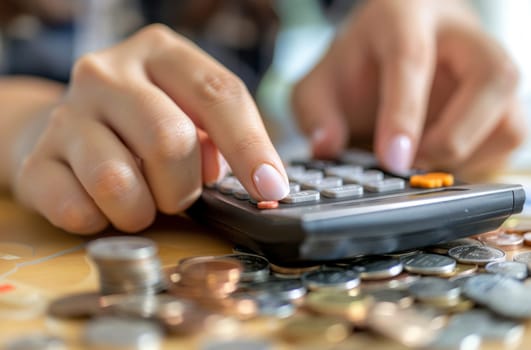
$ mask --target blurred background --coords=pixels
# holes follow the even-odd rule
[[[156,0],[1,0],[0,5],[0,74],[31,74],[67,82],[72,62],[82,54],[114,44],[149,22],[164,22],[190,38],[244,79],[251,92],[255,95],[280,153],[288,157],[304,155],[307,150],[305,142],[291,121],[289,95],[292,85],[310,69],[326,49],[335,32],[335,26],[357,1],[347,0],[177,0],[172,1]],[[531,33],[531,0],[469,0],[480,16],[486,29],[503,43],[519,66],[522,75],[520,93],[531,126],[531,45],[528,40]],[[531,169],[531,138],[515,155],[511,165],[514,171]]]

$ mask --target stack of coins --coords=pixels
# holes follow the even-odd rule
[[[90,242],[87,247],[87,252],[95,264],[98,270],[101,292],[103,294],[119,294],[123,293],[150,294],[158,293],[166,288],[166,283],[158,255],[158,250],[156,245],[152,240],[141,237],[120,236],[116,237],[102,238]]]

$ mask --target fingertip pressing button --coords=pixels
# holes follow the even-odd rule
[[[256,188],[264,200],[279,200],[283,198],[288,194],[290,190],[288,182],[280,173],[280,172],[271,165],[267,164],[261,164],[255,171],[253,175],[253,180]]]

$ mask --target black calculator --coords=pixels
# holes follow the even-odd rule
[[[277,208],[261,209],[234,177],[229,176],[221,180],[215,188],[205,188],[200,198],[188,211],[192,217],[219,230],[235,243],[265,256],[272,262],[282,266],[315,264],[333,260],[349,259],[364,255],[384,254],[418,248],[496,229],[512,214],[522,211],[526,193],[521,185],[456,183],[433,188],[419,188],[411,186],[409,176],[390,174],[379,167],[372,155],[362,151],[351,150],[336,161],[322,160],[292,161],[286,167],[290,182],[290,194],[280,201]]]

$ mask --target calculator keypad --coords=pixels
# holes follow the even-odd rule
[[[386,195],[397,195],[422,191],[421,189],[413,189],[406,179],[385,173],[380,169],[372,167],[368,168],[363,166],[370,164],[368,158],[366,163],[350,163],[316,160],[294,162],[285,168],[290,181],[290,193],[279,202],[284,206],[311,205],[317,203],[323,203],[354,200],[374,199]],[[240,200],[248,200],[252,205],[261,209],[272,209],[276,206],[266,205],[261,205],[253,199],[238,180],[233,176],[227,176],[217,184],[218,191],[224,194],[232,196]]]

